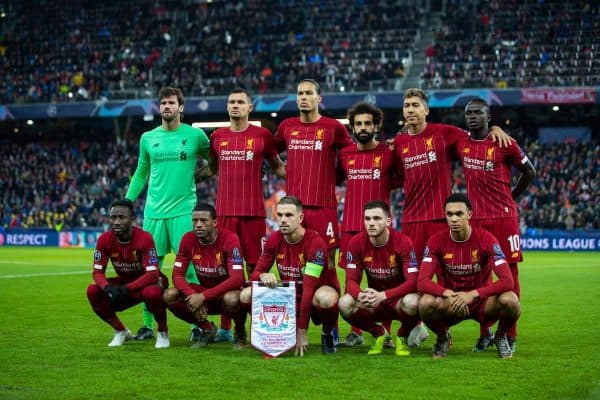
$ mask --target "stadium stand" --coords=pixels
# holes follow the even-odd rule
[[[5,103],[94,100],[130,94],[126,89],[148,89],[152,70],[169,44],[168,32],[174,28],[174,22],[166,10],[171,2],[161,2],[166,6],[157,6],[154,1],[118,2],[98,2],[87,0],[76,3],[70,0],[40,1],[25,0],[11,3],[11,18],[3,18],[3,36],[0,42],[3,57],[0,57],[0,102]],[[157,92],[151,87],[152,96]]]
[[[590,2],[581,0],[569,2],[567,7],[563,1],[550,0],[546,1],[494,1],[482,4],[482,8],[449,7],[441,19],[441,25],[436,34],[434,44],[425,50],[426,62],[421,77],[422,88],[509,87],[568,86],[595,86],[600,84],[600,54],[597,39],[600,35],[600,10]]]
[[[257,93],[272,92],[288,92],[299,76],[309,75],[325,83],[327,88],[347,91],[397,87],[396,81],[402,76],[419,28],[413,23],[423,16],[419,9],[406,8],[393,1],[364,1],[282,2],[278,1],[242,2],[193,3],[172,1],[100,2],[85,0],[75,6],[71,0],[37,1],[26,0],[13,3],[15,18],[6,23],[0,43],[3,55],[0,60],[0,102],[4,104],[31,102],[94,100],[104,98],[153,97],[157,88],[166,83],[181,87],[187,95],[226,94],[232,87],[243,86]]]

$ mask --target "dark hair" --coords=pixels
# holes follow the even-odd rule
[[[216,211],[215,207],[207,203],[197,203],[193,211],[204,212],[209,212],[210,215],[212,219],[216,219],[217,217]]]
[[[304,82],[307,82],[313,84],[315,87],[316,92],[320,95],[321,93],[321,89],[319,83],[315,80],[311,78],[304,78],[306,79],[302,79],[298,84],[299,85]]]
[[[249,91],[245,89],[240,87],[236,87],[230,91],[229,95],[235,94],[242,93],[246,95],[248,99],[250,104],[252,104],[252,97]]]
[[[477,103],[483,106],[488,112],[489,114],[489,104],[484,100],[480,98],[474,98],[470,100],[466,103],[465,109],[472,103]]]
[[[464,203],[469,211],[470,211],[472,210],[472,206],[470,201],[466,194],[458,192],[457,193],[453,193],[447,198],[445,202],[445,206],[449,203]]]
[[[120,207],[118,206],[124,207],[128,209],[130,213],[130,217],[134,215],[134,208],[133,203],[131,200],[127,199],[118,199],[120,200],[115,200],[111,205],[111,209],[114,207]]]
[[[169,97],[174,95],[177,96],[178,102],[180,106],[185,104],[184,103],[184,97],[182,92],[181,89],[177,88],[178,87],[165,86],[165,87],[160,88],[158,98],[159,96],[159,101],[163,99],[164,98]]]
[[[404,91],[403,99],[404,98],[405,99],[409,97],[417,97],[421,99],[425,104],[426,105],[428,105],[428,96],[425,91],[419,88],[410,88]]]
[[[373,122],[375,126],[380,126],[383,118],[383,111],[379,108],[372,104],[367,102],[359,102],[355,104],[348,110],[347,115],[351,128],[354,124],[354,119],[356,115],[361,114],[369,114],[373,116]]]
[[[390,217],[390,213],[388,205],[383,201],[379,200],[373,200],[375,201],[370,201],[364,204],[363,208],[363,212],[364,211],[372,209],[377,209],[379,208],[383,210],[386,217]]]
[[[298,211],[302,211],[303,207],[302,203],[297,197],[293,196],[285,196],[281,198],[277,204],[278,205],[284,205],[288,204],[295,205]]]

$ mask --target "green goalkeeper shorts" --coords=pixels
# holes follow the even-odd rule
[[[158,219],[144,219],[143,225],[143,229],[151,234],[154,238],[157,254],[160,258],[171,252],[177,254],[181,240],[184,234],[192,230],[192,222],[191,215],[184,215],[170,218]]]

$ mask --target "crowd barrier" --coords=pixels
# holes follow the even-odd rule
[[[600,251],[600,231],[588,231],[576,230],[572,231],[558,230],[541,230],[529,228],[525,234],[521,236],[521,246],[523,251],[529,250],[552,251]]]
[[[54,230],[46,229],[5,229],[0,226],[0,246],[17,246],[40,247],[56,247],[67,248],[71,247],[86,248],[95,248],[96,242],[102,231],[101,229],[82,229],[58,232]]]
[[[6,230],[0,226],[0,246],[23,246],[46,247],[56,247],[67,248],[71,247],[86,248],[94,248],[97,240],[103,230],[91,228],[59,232],[53,230],[35,229],[12,229]],[[520,243],[522,250],[551,251],[600,251],[600,231],[586,231],[576,230],[572,231],[560,230],[541,230],[530,228],[520,237]]]

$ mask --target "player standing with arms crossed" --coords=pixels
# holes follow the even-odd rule
[[[134,201],[148,182],[148,189],[144,213],[143,229],[151,233],[155,241],[161,268],[165,255],[172,251],[176,253],[183,235],[192,229],[190,215],[197,202],[196,196],[195,173],[199,157],[208,158],[209,142],[204,132],[181,122],[184,108],[184,98],[180,88],[164,87],[159,90],[159,109],[162,120],[161,125],[150,131],[144,133],[140,138],[138,164],[125,197]],[[144,308],[143,318],[144,323],[134,338],[138,340],[153,338],[153,324],[152,315]],[[187,275],[190,280],[195,280],[194,270],[190,268]]]

